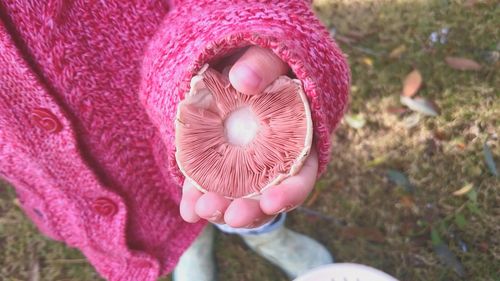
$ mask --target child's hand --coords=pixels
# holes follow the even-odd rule
[[[313,188],[317,176],[318,162],[316,150],[312,149],[311,153],[298,175],[288,178],[277,186],[271,187],[264,192],[260,200],[246,199],[229,200],[220,195],[211,192],[203,194],[187,181],[185,182],[180,207],[180,212],[183,219],[188,222],[195,222],[202,218],[215,223],[224,223],[236,228],[251,228],[256,227],[268,221],[281,212],[289,211],[302,203]],[[229,72],[230,81],[234,88],[245,94],[258,94],[281,75],[286,74],[289,70],[288,66],[269,50],[256,47],[251,47],[238,59]]]

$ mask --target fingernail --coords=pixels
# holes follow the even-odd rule
[[[276,215],[287,211],[292,209],[294,206],[292,205],[287,205],[287,206],[278,211],[274,213]]]
[[[216,210],[208,219],[208,220],[213,221],[217,221],[221,218],[222,214],[222,212],[218,210]]]
[[[250,67],[244,64],[240,64],[242,65],[237,65],[235,70],[232,73],[232,78],[231,76],[233,82],[245,84],[247,88],[257,89],[262,81],[263,78],[259,75]]]
[[[245,226],[244,228],[254,228],[260,223],[260,219],[255,219],[253,222]]]
[[[287,210],[286,206],[285,208],[283,208],[280,210],[274,213],[274,214],[278,214],[286,211]]]

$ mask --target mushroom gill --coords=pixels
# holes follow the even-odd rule
[[[238,92],[231,86],[227,77],[206,66],[191,80],[191,90],[179,105],[175,123],[176,156],[177,163],[184,176],[203,192],[215,192],[229,198],[253,197],[263,192],[266,188],[279,183],[284,179],[298,173],[310,150],[312,139],[312,124],[308,102],[299,81],[282,75],[259,95],[246,95]]]

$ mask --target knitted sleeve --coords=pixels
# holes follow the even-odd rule
[[[309,6],[310,0],[173,0],[173,8],[152,39],[144,57],[142,75],[140,99],[153,122],[159,130],[163,140],[168,147],[170,172],[180,184],[183,178],[175,163],[174,122],[177,104],[189,90],[190,79],[197,73],[204,64],[214,62],[238,48],[255,45],[270,49],[291,67],[294,73],[302,82],[310,104],[314,125],[315,143],[319,156],[320,173],[324,171],[329,160],[330,150],[330,135],[339,122],[346,108],[350,81],[350,74],[346,59],[323,26],[312,12]]]

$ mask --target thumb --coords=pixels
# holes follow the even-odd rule
[[[288,65],[275,55],[271,50],[254,46],[249,48],[235,64],[234,64],[229,73],[229,79],[234,88],[238,91],[245,94],[252,95],[261,93],[264,89],[281,75],[283,75],[287,73],[289,69]]]

